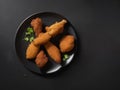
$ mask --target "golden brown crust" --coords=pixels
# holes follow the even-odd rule
[[[58,22],[55,23],[50,26],[46,26],[45,28],[48,33],[52,36],[54,36],[58,35],[58,34],[63,32],[64,26],[67,22],[67,21],[63,19],[62,21]]]
[[[61,55],[60,51],[53,43],[49,42],[48,42],[44,45],[46,49],[46,50],[51,58],[57,63],[61,63]]]
[[[40,35],[38,36],[40,37],[35,38],[33,41],[34,45],[38,46],[36,45],[42,45],[49,41],[51,37],[48,33],[47,31],[46,33],[44,33]]]
[[[41,31],[42,33],[42,22],[41,18],[36,18],[31,21],[31,26],[32,26],[35,33],[36,38],[38,36]]]
[[[35,60],[36,65],[40,68],[44,67],[48,61],[48,59],[43,50],[41,50],[37,56]]]
[[[58,22],[55,23],[48,27],[47,25],[46,27],[46,31],[48,32],[42,33],[42,20],[39,18],[35,18],[37,19],[33,19],[31,22],[31,26],[33,27],[36,37],[28,47],[26,51],[26,57],[27,59],[31,59],[36,58],[35,61],[36,65],[41,68],[45,66],[45,65],[48,61],[48,59],[45,54],[43,50],[39,52],[40,46],[43,45],[45,45],[43,46],[47,49],[46,50],[51,58],[57,63],[61,63],[61,54],[59,48],[57,48],[54,44],[49,41],[51,38],[52,37],[57,35],[61,33],[61,31],[62,33],[64,29],[64,25],[68,22],[67,21],[63,19],[62,21]],[[74,45],[74,37],[72,36],[71,38],[70,34],[67,38],[67,40],[65,37],[61,40],[60,45],[61,52],[67,52],[73,49]],[[66,44],[66,40],[67,41],[68,44]]]
[[[47,32],[42,34],[43,35],[39,35],[39,37],[35,38],[33,42],[34,44],[34,45],[38,46],[36,45],[40,45],[44,44],[49,41],[51,37],[56,35],[62,32],[64,28],[65,23],[67,23],[67,21],[65,20],[63,20],[61,21],[50,26],[51,27],[46,27],[47,31],[46,29]]]
[[[70,35],[67,35],[65,36],[61,39],[60,44],[59,46],[62,53],[63,53],[71,51],[74,47],[74,36]]]
[[[32,43],[28,45],[30,46],[27,47],[26,54],[26,59],[31,59],[35,58],[39,51],[40,46],[36,46]]]

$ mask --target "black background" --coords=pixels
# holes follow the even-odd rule
[[[99,89],[104,90],[102,89],[108,90],[112,89],[115,90],[115,88],[120,88],[120,32],[120,1],[118,0],[91,0],[0,0],[0,42],[1,40],[0,47],[0,90],[9,90],[7,89],[14,90],[74,90],[72,89],[79,90],[86,90],[93,89],[97,90]],[[19,60],[15,52],[14,46],[14,42],[15,34],[19,25],[25,18],[34,13],[41,12],[45,12],[50,11],[58,13],[65,16],[73,24],[76,29],[77,34],[79,38],[78,43],[78,51],[72,63],[67,67],[65,71],[63,71],[54,77],[42,77],[31,72],[27,70]]]

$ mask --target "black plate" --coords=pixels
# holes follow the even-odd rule
[[[33,72],[43,75],[46,75],[54,73],[60,70],[66,66],[72,61],[74,56],[77,49],[77,38],[74,27],[72,25],[66,18],[56,13],[50,12],[42,12],[44,13],[40,13],[34,14],[30,16],[23,21],[18,28],[15,39],[15,46],[16,52],[18,56],[26,68]],[[43,24],[43,26],[50,25],[56,22],[57,21],[61,21],[62,19],[66,19],[68,21],[66,25],[65,26],[64,32],[60,35],[57,36],[52,39],[51,38],[51,42],[52,42],[58,46],[59,46],[59,42],[60,38],[62,38],[64,35],[69,34],[74,35],[75,39],[75,46],[73,50],[66,54],[69,54],[70,57],[67,59],[69,60],[63,61],[63,59],[61,64],[57,64],[47,55],[49,59],[49,61],[46,66],[42,69],[39,69],[34,62],[26,60],[25,55],[26,49],[29,43],[23,40],[24,38],[25,33],[28,26],[29,28],[30,24],[30,23],[32,19],[37,18],[35,17],[39,17],[42,18]],[[63,53],[62,56],[63,58]]]

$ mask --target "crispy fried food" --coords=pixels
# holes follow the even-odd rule
[[[44,67],[48,61],[48,59],[43,50],[41,50],[37,56],[35,60],[36,65],[40,68]]]
[[[52,36],[56,36],[58,34],[63,32],[64,26],[67,22],[67,21],[63,19],[62,21],[58,22],[55,23],[48,27],[47,25],[45,28],[47,32],[50,32],[48,33]]]
[[[46,33],[44,33],[40,35],[36,38],[33,40],[34,45],[38,46],[36,45],[42,45],[49,41],[51,37],[47,31]]]
[[[63,37],[60,42],[59,46],[62,53],[68,52],[72,50],[74,47],[74,38],[75,40],[74,36],[70,35],[67,35]]]
[[[27,46],[26,55],[26,59],[32,59],[36,57],[39,51],[40,46],[36,46],[32,43],[34,42],[30,43],[28,47]]]
[[[61,61],[61,56],[60,51],[54,44],[49,41],[51,37],[57,35],[62,32],[63,32],[64,26],[67,22],[67,21],[63,19],[62,21],[54,23],[54,24],[48,27],[46,27],[46,31],[48,32],[42,33],[41,34],[42,30],[42,20],[39,18],[35,18],[37,19],[33,19],[31,23],[32,28],[33,27],[36,37],[33,41],[28,47],[26,51],[26,58],[28,59],[32,59],[36,57],[37,56],[36,60],[37,65],[42,65],[38,63],[37,62],[37,61],[40,62],[45,63],[41,61],[41,59],[38,61],[38,59],[39,55],[38,52],[40,47],[40,45],[44,45],[47,51],[50,56],[55,62],[60,63]],[[42,56],[44,54],[42,50],[42,54],[40,52],[40,58],[43,58]],[[38,66],[41,67],[43,66]],[[38,56],[37,55],[38,54]]]
[[[31,26],[32,26],[35,33],[36,38],[38,36],[41,31],[42,33],[42,22],[41,18],[36,18],[31,21]]]
[[[41,34],[43,35],[39,35],[39,37],[35,38],[33,41],[34,45],[40,45],[44,44],[49,41],[51,37],[56,35],[63,31],[65,23],[67,23],[67,21],[66,20],[62,20],[62,21],[54,24],[49,27],[45,28],[48,29],[46,31],[48,32]]]
[[[61,63],[61,55],[60,51],[53,43],[49,42],[48,42],[44,45],[46,49],[46,50],[51,58],[57,63]]]
[[[49,55],[55,62],[60,63],[61,61],[61,56],[60,51],[54,44],[49,41],[45,43],[44,46]],[[39,37],[43,35],[45,33],[41,33],[40,32]],[[53,51],[54,51],[54,52],[53,53]]]

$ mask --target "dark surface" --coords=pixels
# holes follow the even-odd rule
[[[115,0],[111,1],[111,0],[84,0],[51,0],[0,0],[0,36],[1,40],[0,47],[0,57],[1,55],[0,64],[0,90],[9,90],[7,89],[14,90],[83,90],[90,90],[90,88],[97,90],[99,89],[104,90],[102,89],[108,90],[112,89],[115,90],[115,88],[120,88],[120,32],[120,0]],[[49,78],[40,76],[32,73],[25,68],[16,55],[14,48],[14,39],[17,28],[22,21],[28,16],[34,13],[39,12],[43,12],[45,11],[50,11],[59,13],[63,15],[68,18],[75,27],[79,38],[79,42],[78,46],[79,46],[77,54],[70,66],[64,71],[58,74],[57,76]]]

